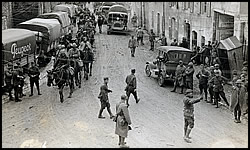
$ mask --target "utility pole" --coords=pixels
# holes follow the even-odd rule
[[[143,11],[144,21],[143,28],[145,31],[146,27],[146,20],[145,7],[145,2],[143,2]]]
[[[163,21],[162,19],[163,23],[163,29],[162,34],[163,32],[165,36],[165,2],[163,2],[163,19],[162,17]]]
[[[144,2],[141,2],[141,21],[140,25],[142,28],[143,24],[143,16],[142,18],[143,12],[143,6],[142,8],[143,4],[142,3]]]

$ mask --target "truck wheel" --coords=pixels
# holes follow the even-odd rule
[[[145,68],[145,72],[148,77],[152,76],[151,75],[151,74],[148,64]]]
[[[158,79],[158,83],[160,87],[163,87],[165,80],[162,74],[161,74]]]

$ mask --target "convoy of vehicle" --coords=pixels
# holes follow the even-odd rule
[[[175,72],[176,68],[179,63],[179,60],[182,60],[184,65],[187,65],[191,58],[193,53],[194,52],[190,50],[185,48],[174,46],[161,46],[155,49],[158,51],[159,51],[157,58],[152,62],[146,62],[145,71],[146,75],[149,77],[154,77],[158,79],[158,84],[161,86],[163,86],[166,80],[172,80],[172,82],[175,78]]]

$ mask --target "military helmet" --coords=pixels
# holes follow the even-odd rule
[[[242,84],[242,81],[239,79],[234,83],[238,84]]]
[[[191,93],[193,93],[193,90],[191,89],[187,89],[186,92],[186,94]]]

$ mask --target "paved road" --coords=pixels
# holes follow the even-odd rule
[[[159,87],[155,79],[147,77],[144,72],[144,68],[146,60],[153,60],[157,52],[148,51],[148,44],[136,50],[135,58],[131,58],[127,43],[129,36],[121,35],[106,35],[106,29],[104,29],[104,34],[96,34],[96,60],[93,66],[93,76],[87,81],[83,81],[83,85],[81,89],[77,88],[74,92],[72,98],[67,98],[64,103],[60,103],[58,91],[57,87],[47,87],[45,83],[41,86],[42,95],[38,97],[35,89],[35,94],[32,98],[26,97],[22,102],[18,103],[11,102],[7,103],[2,106],[2,146],[10,148],[17,147],[48,147],[53,148],[57,147],[78,148],[88,147],[107,148],[114,148],[118,147],[118,136],[114,134],[115,124],[109,117],[106,109],[103,114],[107,118],[103,120],[97,118],[100,106],[98,97],[99,89],[103,82],[103,77],[110,77],[109,88],[114,91],[110,95],[111,110],[115,113],[115,104],[120,101],[120,97],[124,92],[126,75],[130,73],[130,68],[135,68],[138,85],[138,94],[141,100],[137,105],[133,97],[130,98],[130,105],[129,109],[132,121],[132,126],[133,130],[129,132],[129,136],[127,140],[128,145],[132,148],[139,148],[164,147],[175,148],[184,147],[188,148],[209,147],[248,147],[248,124],[245,120],[240,124],[233,123],[233,116],[227,109],[223,108],[216,109],[211,105],[204,102],[196,104],[195,109],[195,126],[191,134],[193,142],[192,144],[185,143],[183,139],[183,105],[182,100],[184,95],[170,92],[173,85],[169,84],[164,87]],[[68,86],[63,94],[69,94]]]

